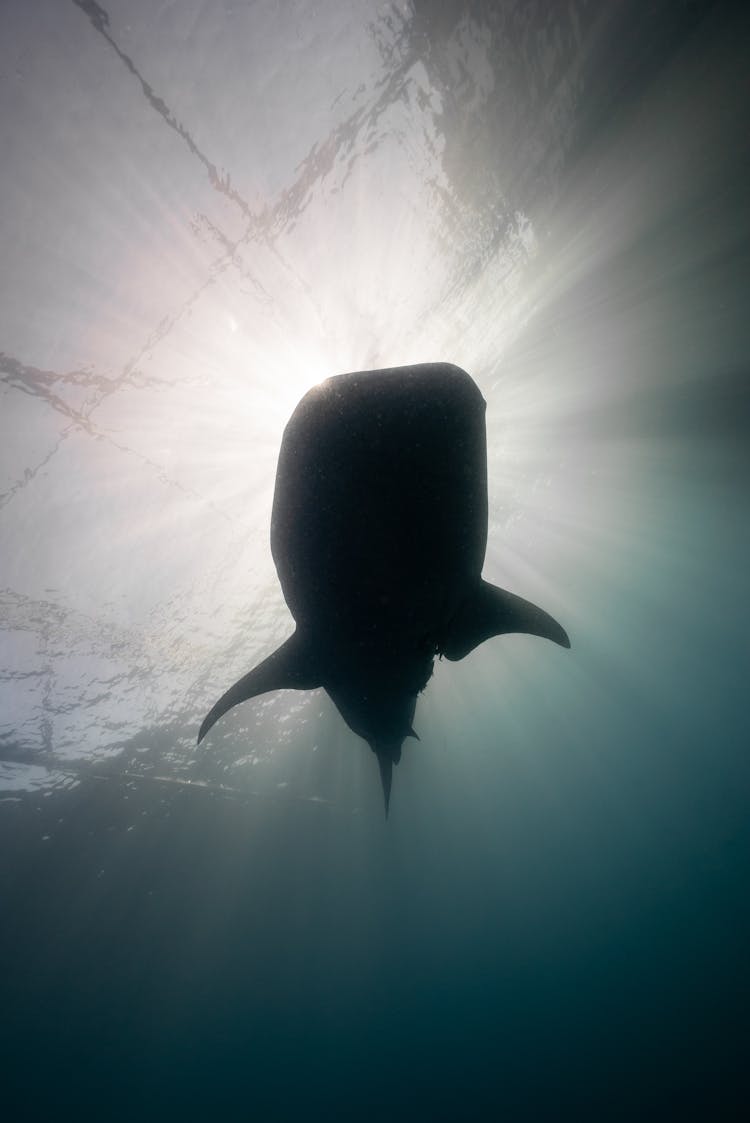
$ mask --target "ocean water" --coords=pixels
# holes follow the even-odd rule
[[[750,247],[747,15],[730,4],[672,3],[277,3],[6,0],[0,9],[0,1019],[4,1119],[418,1120],[745,1119],[748,1114],[750,875],[748,671]],[[345,371],[442,359],[468,369],[487,400],[490,525],[485,577],[546,607],[570,632],[570,652],[525,635],[492,639],[459,664],[441,662],[419,703],[385,823],[376,761],[321,692],[272,694],[229,713],[199,748],[196,729],[215,697],[291,632],[268,541],[275,464],[284,425],[301,395],[323,377]]]

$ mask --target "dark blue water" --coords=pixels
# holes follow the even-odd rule
[[[472,4],[180,6],[6,3],[0,13],[2,293],[0,304],[0,1014],[3,1115],[10,1119],[428,1120],[746,1119],[748,1110],[750,875],[748,672],[750,233],[746,16],[727,5],[632,2],[619,5]],[[460,664],[440,663],[416,711],[418,734],[398,766],[387,824],[375,762],[322,694],[280,694],[237,709],[198,750],[196,730],[211,701],[291,630],[267,546],[273,475],[283,425],[303,391],[337,371],[440,359],[466,366],[487,398],[490,522],[486,577],[547,607],[571,633],[570,653],[523,635],[489,641]]]

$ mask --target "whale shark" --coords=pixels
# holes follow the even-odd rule
[[[299,402],[284,431],[278,462],[271,520],[271,549],[283,593],[296,627],[286,641],[220,697],[200,726],[198,742],[231,707],[272,690],[324,688],[351,730],[368,743],[378,760],[386,818],[389,811],[393,766],[400,761],[404,740],[417,736],[413,726],[417,698],[430,680],[436,656],[459,661],[487,639],[506,633],[527,633],[570,647],[565,629],[543,609],[482,579],[488,529],[485,402],[474,380],[462,368],[446,363],[428,363],[336,375],[313,387]]]

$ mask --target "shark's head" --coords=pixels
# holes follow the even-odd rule
[[[404,740],[409,737],[419,739],[412,726],[418,693],[424,688],[432,672],[433,660],[431,653],[409,658],[392,656],[379,658],[372,652],[365,657],[339,669],[338,673],[325,683],[327,691],[350,728],[367,742],[378,758],[383,788],[386,818],[388,814],[393,765],[399,762]]]

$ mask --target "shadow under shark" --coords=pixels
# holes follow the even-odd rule
[[[450,364],[424,364],[334,376],[305,394],[285,429],[278,463],[271,526],[271,548],[284,596],[297,626],[293,635],[217,700],[200,727],[199,742],[222,715],[237,704],[272,690],[324,688],[351,729],[368,742],[378,759],[387,817],[393,765],[399,762],[404,738],[417,736],[412,727],[417,697],[431,677],[435,655],[458,661],[486,639],[504,633],[529,633],[569,647],[568,635],[557,621],[533,604],[482,580],[488,521],[485,401],[469,374]]]

